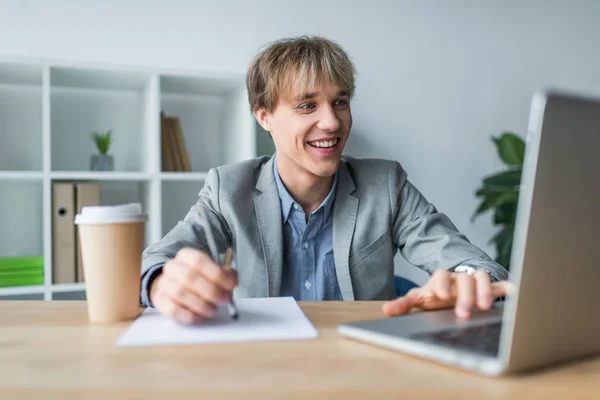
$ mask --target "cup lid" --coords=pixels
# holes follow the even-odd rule
[[[82,208],[81,213],[76,215],[74,223],[77,224],[106,224],[129,223],[145,222],[148,216],[142,213],[142,208],[140,203],[129,203],[127,204],[108,206],[85,206]]]

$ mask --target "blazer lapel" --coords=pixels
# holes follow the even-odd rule
[[[258,228],[260,235],[266,268],[267,276],[265,295],[269,297],[274,297],[279,296],[281,285],[282,274],[283,254],[282,220],[280,200],[273,172],[273,160],[272,157],[262,168],[255,188],[261,192],[254,197],[254,204]]]
[[[345,162],[340,161],[339,171],[339,179],[334,204],[333,227],[333,239],[334,255],[336,274],[343,299],[347,301],[354,300],[354,295],[349,266],[350,247],[354,233],[359,203],[359,199],[352,194],[355,190],[354,182],[349,172]]]

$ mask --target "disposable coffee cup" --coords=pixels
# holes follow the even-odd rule
[[[140,276],[146,217],[139,203],[131,203],[116,206],[95,206],[83,207],[80,214],[76,214],[75,221],[78,228],[86,292],[88,316],[91,323],[108,323],[135,319],[139,314]]]

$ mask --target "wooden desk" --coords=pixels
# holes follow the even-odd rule
[[[335,331],[336,325],[342,322],[381,317],[380,302],[342,302],[300,303],[303,310],[319,330],[320,336],[318,340],[126,348],[118,348],[113,344],[131,323],[97,326],[88,324],[85,301],[0,301],[0,399],[38,398],[43,399],[74,399],[159,398],[171,400],[179,398],[207,399],[229,397],[240,399],[253,398],[318,398],[433,398],[478,399],[523,398],[530,399],[579,398],[600,399],[600,359],[593,360],[543,371],[527,376],[495,378],[484,377],[341,337]]]

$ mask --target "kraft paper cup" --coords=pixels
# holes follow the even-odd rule
[[[106,323],[130,320],[136,318],[139,314],[140,274],[141,270],[141,256],[143,251],[145,226],[147,216],[143,214],[139,202],[115,206],[99,206],[83,207],[81,214],[76,215],[75,222],[78,228],[86,291],[88,316],[91,323]]]

